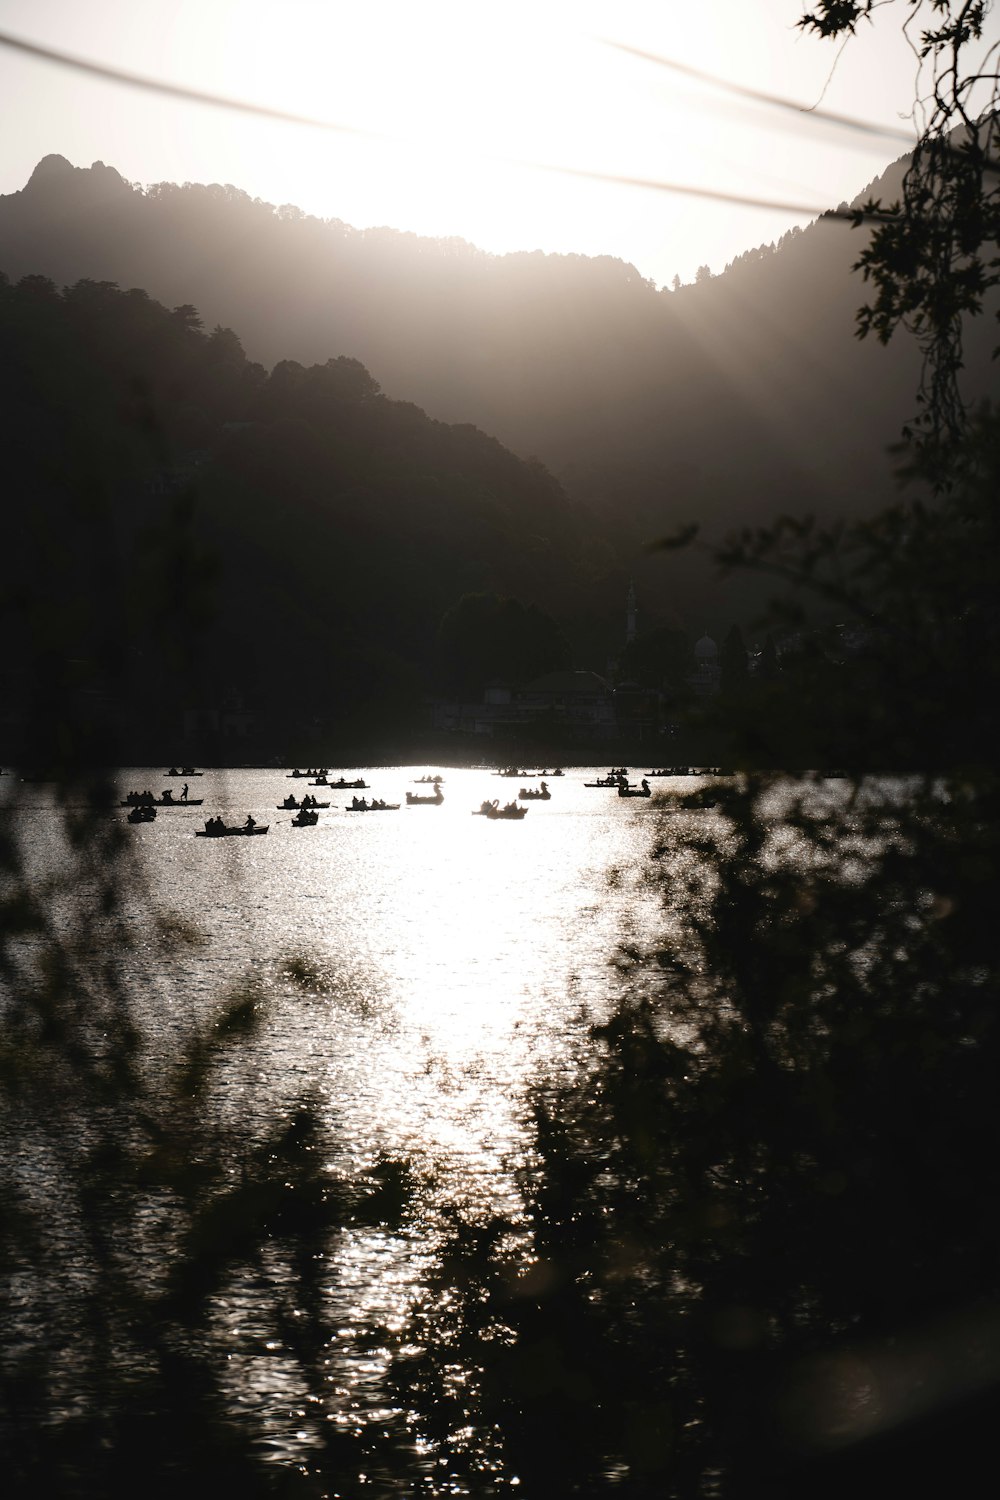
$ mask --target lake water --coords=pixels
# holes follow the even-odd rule
[[[314,788],[280,770],[210,771],[188,783],[203,806],[160,809],[154,823],[125,829],[147,872],[149,891],[136,886],[132,916],[139,931],[150,904],[165,907],[203,935],[193,947],[178,943],[173,966],[165,973],[152,943],[131,956],[134,984],[154,1050],[168,1052],[235,987],[250,982],[267,1006],[262,1035],[225,1075],[226,1104],[245,1118],[248,1131],[306,1095],[317,1102],[335,1140],[338,1168],[355,1175],[383,1155],[408,1160],[420,1185],[413,1218],[403,1234],[369,1229],[344,1236],[331,1277],[345,1386],[376,1385],[381,1362],[363,1331],[402,1326],[439,1237],[441,1204],[487,1209],[513,1205],[513,1174],[526,1149],[525,1102],[530,1086],[568,1069],[590,1021],[604,1012],[620,983],[614,960],[622,944],[643,943],[655,930],[660,898],[644,878],[649,850],[662,820],[654,803],[584,786],[606,769],[574,769],[550,781],[551,801],[530,803],[525,819],[508,823],[471,815],[484,799],[512,800],[522,784],[538,787],[538,779],[501,779],[488,771],[417,766],[346,769],[369,784],[364,795],[402,804],[398,811],[348,812],[352,792]],[[59,816],[50,787],[19,787],[20,817],[32,847],[48,859],[58,837]],[[279,803],[306,790],[333,803],[315,827],[297,829]],[[196,839],[208,815],[240,825],[250,813],[270,830],[264,838]],[[161,768],[121,771],[117,790],[180,788]],[[438,770],[444,778],[442,806],[407,806],[405,793],[431,791],[414,779]],[[260,1390],[256,1398],[277,1417],[288,1401]],[[653,781],[654,789],[693,790],[696,780]],[[288,979],[292,960],[308,977],[304,983]],[[674,814],[677,828],[696,814]]]
[[[323,1095],[343,1137],[364,1154],[374,1148],[415,1157],[471,1191],[493,1192],[504,1153],[518,1140],[521,1102],[529,1080],[562,1067],[585,1015],[601,1010],[614,986],[616,949],[648,933],[656,902],[641,880],[656,818],[650,803],[583,786],[598,773],[577,770],[550,782],[551,801],[531,803],[523,821],[503,822],[470,815],[485,798],[513,799],[522,783],[474,770],[444,770],[442,806],[405,806],[406,790],[427,793],[413,778],[435,768],[359,768],[370,789],[362,795],[402,804],[399,811],[348,812],[353,792],[309,790],[334,804],[313,828],[295,828],[278,805],[291,790],[300,798],[308,785],[281,772],[213,771],[189,783],[202,808],[161,810],[154,824],[128,830],[147,858],[154,889],[170,908],[204,932],[207,943],[182,961],[181,1005],[212,1001],[241,976],[252,975],[272,1001],[266,1093],[272,1100],[309,1084]],[[266,838],[209,840],[192,836],[210,815],[241,824],[249,813],[271,828]],[[281,968],[296,958],[311,976],[304,990],[284,982]],[[136,770],[119,778],[122,789],[173,784]]]

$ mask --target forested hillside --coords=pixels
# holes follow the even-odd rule
[[[23,191],[0,198],[0,268],[13,278],[40,272],[65,285],[86,278],[140,286],[169,306],[194,302],[208,323],[236,327],[252,359],[324,362],[333,354],[359,359],[391,396],[414,401],[439,420],[477,424],[523,457],[538,456],[572,495],[615,524],[625,546],[683,522],[698,521],[709,536],[783,512],[869,513],[892,493],[894,461],[886,446],[911,414],[919,355],[905,340],[885,348],[854,338],[854,312],[865,294],[851,268],[864,242],[863,233],[829,217],[741,258],[724,272],[675,291],[659,290],[621,260],[535,253],[495,256],[460,241],[432,241],[389,229],[359,229],[254,200],[233,186],[160,184],[142,189],[101,163],[81,170],[52,155],[40,163]],[[707,565],[689,557],[640,578],[649,599],[656,579],[658,609],[671,607],[697,630],[745,615],[760,598],[746,579],[717,597],[706,619]],[[969,390],[988,389],[989,368],[973,328],[966,350]],[[892,199],[900,178],[899,164],[869,190]]]
[[[599,529],[540,464],[523,462],[473,426],[446,426],[410,404],[390,401],[360,362],[342,356],[309,366],[283,360],[270,372],[246,358],[237,334],[219,325],[208,334],[190,303],[169,310],[142,292],[84,280],[61,292],[45,277],[0,282],[0,401],[4,415],[5,577],[5,698],[11,753],[50,754],[71,701],[83,700],[96,735],[116,734],[126,753],[160,756],[184,709],[232,707],[251,711],[261,744],[319,724],[359,735],[419,723],[422,695],[449,686],[438,650],[438,623],[465,593],[488,592],[520,601],[513,665],[526,676],[564,665],[621,626],[624,580]],[[30,706],[40,745],[17,746],[17,706]]]

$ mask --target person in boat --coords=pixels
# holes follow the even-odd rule
[[[256,822],[251,813],[248,813],[247,819],[244,825],[244,827],[247,832],[252,832],[256,826]]]
[[[162,799],[163,803],[169,803],[173,801],[172,789],[168,788],[163,790]]]
[[[176,776],[178,773],[175,766],[171,766],[169,769],[167,774],[170,776]]]
[[[186,781],[182,788],[181,796],[183,800],[187,801],[189,790],[189,785]]]

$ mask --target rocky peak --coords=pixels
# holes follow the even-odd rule
[[[75,170],[72,165],[64,156],[54,153],[45,156],[35,167],[25,187],[26,192],[68,181]]]

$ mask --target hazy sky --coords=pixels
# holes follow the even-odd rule
[[[317,117],[389,139],[264,121],[106,83],[0,48],[0,193],[18,190],[42,156],[56,151],[80,166],[102,159],[133,181],[229,182],[256,196],[362,227],[382,224],[435,236],[461,236],[487,249],[566,251],[620,256],[661,285],[706,263],[716,272],[743,249],[771,240],[812,215],[773,213],[533,170],[517,162],[549,163],[825,208],[852,197],[906,146],[758,105],[606,45],[616,40],[746,86],[896,129],[910,130],[917,64],[899,29],[911,6],[904,0],[884,6],[843,52],[794,28],[808,0],[325,0],[0,0],[0,30],[141,74]]]

